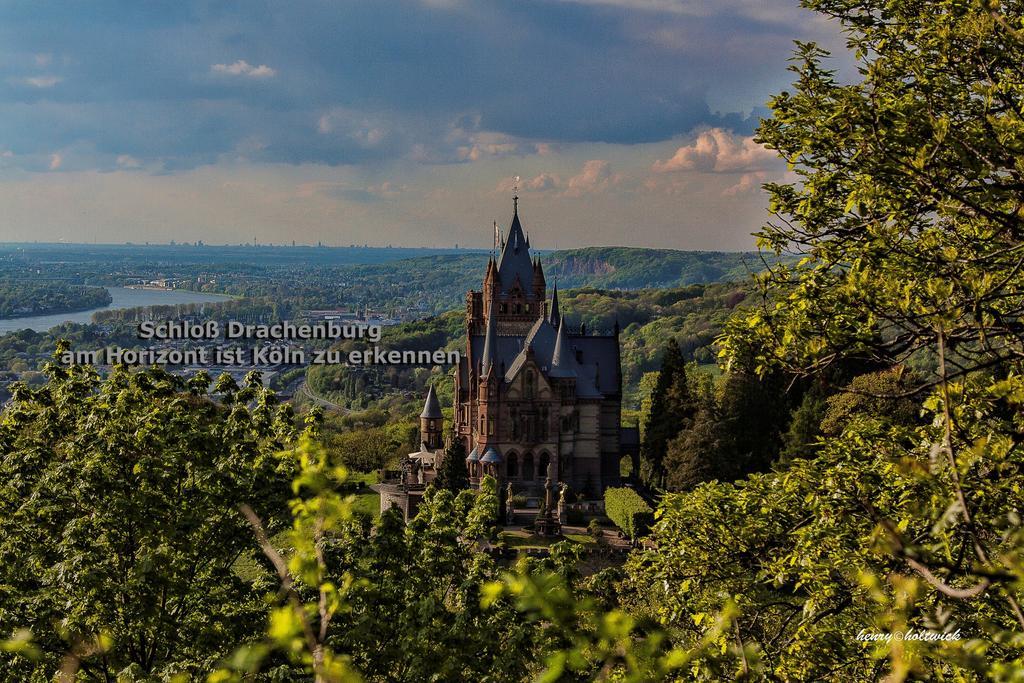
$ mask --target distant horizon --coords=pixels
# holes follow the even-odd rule
[[[755,134],[772,96],[790,87],[794,40],[815,43],[835,55],[828,63],[842,81],[859,78],[839,25],[793,0],[700,3],[639,0],[406,0],[379,2],[297,0],[252,8],[185,0],[160,8],[114,0],[108,3],[0,4],[0,240],[119,244],[129,234],[135,243],[185,242],[289,244],[464,244],[487,249],[493,221],[509,226],[514,192],[519,192],[523,227],[553,251],[580,244],[634,245],[638,248],[734,252],[755,248],[751,234],[765,222],[768,201],[762,185],[798,179],[779,155],[756,142]]]
[[[37,247],[181,247],[196,249],[210,248],[257,249],[346,249],[426,251],[447,252],[460,252],[485,254],[494,251],[490,248],[454,246],[427,246],[354,244],[342,245],[297,243],[293,244],[277,243],[229,243],[163,242],[91,242],[41,241],[0,241],[0,248]],[[648,247],[617,244],[586,245],[563,248],[545,248],[531,244],[531,251],[538,254],[595,249],[627,249],[651,251],[665,251],[685,253],[702,253],[755,254],[760,252],[757,248],[745,249],[683,249],[667,247]]]

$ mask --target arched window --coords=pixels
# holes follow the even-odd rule
[[[538,464],[537,474],[538,478],[543,479],[547,476],[547,472],[550,461],[550,457],[548,453],[542,452]]]
[[[518,476],[518,462],[517,455],[513,452],[506,455],[506,474],[509,479],[514,478]]]
[[[533,453],[528,452],[524,455],[523,462],[523,473],[522,475],[524,480],[532,480],[534,472],[534,462]]]
[[[525,375],[525,387],[524,391],[526,398],[533,398],[534,392],[534,376],[532,371],[527,371]]]

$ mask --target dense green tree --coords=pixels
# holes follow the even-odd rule
[[[70,312],[102,307],[111,303],[112,297],[106,289],[101,287],[87,287],[57,282],[37,282],[25,280],[0,282],[0,319],[33,315]]]
[[[682,491],[690,489],[700,483],[713,480],[731,480],[738,475],[734,460],[736,450],[734,441],[714,403],[706,403],[701,405],[690,425],[669,442],[665,459],[666,474],[666,488],[671,491]]]
[[[466,454],[464,441],[453,434],[449,444],[445,450],[441,465],[435,481],[437,487],[456,493],[465,489],[469,488],[469,484],[466,467]]]
[[[336,427],[330,429],[324,428],[321,439],[330,452],[348,467],[357,472],[371,472],[393,466],[410,450],[408,440],[396,424],[377,427],[367,427],[341,430]]]
[[[780,455],[780,460],[787,462],[797,458],[812,457],[819,449],[819,442],[822,434],[821,423],[825,415],[828,404],[825,395],[825,390],[820,383],[815,383],[805,394],[801,402],[792,413],[789,426],[783,437],[783,443]]]
[[[764,471],[777,459],[782,445],[782,436],[788,426],[790,418],[790,397],[787,391],[787,383],[781,373],[769,373],[759,376],[745,365],[734,362],[722,379],[718,399],[718,409],[723,428],[729,435],[732,450],[717,456],[724,461],[719,468],[722,472],[731,472],[734,478],[754,472]]]
[[[17,385],[0,422],[0,633],[30,626],[41,659],[34,663],[0,654],[2,680],[25,681],[33,670],[51,675],[66,655],[82,680],[110,681],[126,670],[139,677],[208,671],[214,661],[248,638],[263,619],[260,592],[234,574],[234,562],[254,544],[237,507],[244,502],[256,507],[272,529],[287,516],[286,495],[291,469],[273,455],[290,436],[290,410],[276,405],[254,372],[241,389],[231,381],[219,381],[221,405],[206,398],[210,380],[204,373],[186,381],[158,369],[131,371],[118,367],[104,380],[90,367],[47,366],[48,383],[36,390]]]
[[[653,487],[663,487],[666,473],[664,459],[668,444],[687,424],[695,407],[689,389],[685,361],[675,340],[671,339],[666,346],[657,382],[651,395],[651,406],[644,430],[644,438],[641,449],[640,477],[647,485]]]
[[[457,494],[429,486],[416,517],[406,525],[395,510],[384,513],[375,528],[363,517],[352,515],[351,500],[342,494],[347,472],[331,463],[333,458],[309,439],[286,453],[300,468],[294,486],[292,528],[270,542],[256,514],[248,513],[283,586],[272,611],[266,638],[239,650],[230,668],[214,675],[212,681],[239,680],[242,673],[266,672],[276,680],[347,683],[354,680],[397,681],[527,680],[532,667],[537,629],[516,610],[509,599],[491,600],[482,605],[482,586],[500,578],[499,566],[479,549],[478,538],[489,535],[497,516],[496,481],[486,476],[479,492],[465,490]],[[286,560],[275,544],[292,549]]]
[[[920,381],[902,367],[857,376],[843,390],[827,399],[825,411],[821,418],[820,431],[829,436],[840,436],[857,415],[867,415],[896,424],[915,424],[920,410],[919,402],[910,399]]]
[[[773,115],[760,126],[757,139],[782,154],[798,177],[797,182],[768,184],[773,218],[758,235],[761,246],[801,257],[762,276],[766,304],[731,323],[724,350],[726,357],[751,353],[760,374],[782,369],[799,375],[819,374],[849,360],[886,367],[907,363],[935,369],[920,384],[897,394],[862,386],[881,400],[913,397],[926,417],[920,428],[850,409],[842,436],[826,439],[819,457],[794,463],[790,476],[763,489],[754,517],[769,545],[761,550],[816,574],[789,578],[782,562],[755,570],[775,586],[790,586],[804,617],[821,609],[851,611],[857,616],[834,634],[869,620],[880,628],[962,628],[975,642],[936,646],[892,642],[848,651],[838,642],[832,667],[848,662],[845,677],[869,679],[888,669],[891,679],[950,676],[1008,678],[1020,672],[1019,650],[1002,648],[1017,641],[1024,624],[1020,593],[1022,560],[1019,475],[1024,465],[1020,424],[1021,376],[1024,369],[1024,280],[1020,257],[1024,236],[1024,82],[1019,75],[1024,56],[1024,7],[1019,2],[949,1],[808,0],[807,5],[839,21],[860,61],[859,79],[841,83],[827,66],[825,53],[814,45],[799,45],[794,88],[771,100]],[[789,652],[811,652],[832,639],[807,627],[789,639]],[[782,498],[806,473],[812,486],[786,504]],[[748,607],[756,614],[771,600],[766,594]],[[836,401],[830,408],[849,408],[853,398]],[[780,514],[786,508],[801,511],[788,520]],[[756,637],[761,647],[781,640]],[[794,542],[795,553],[776,550]],[[815,479],[829,486],[814,490]]]

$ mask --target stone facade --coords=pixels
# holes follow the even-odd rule
[[[541,261],[531,258],[529,241],[520,223],[517,199],[511,226],[497,258],[489,260],[481,291],[468,292],[466,303],[466,350],[456,376],[455,435],[465,441],[470,482],[476,483],[487,473],[527,494],[540,494],[550,463],[552,476],[577,491],[599,498],[605,488],[619,483],[621,391],[618,328],[611,335],[589,334],[582,328],[569,332],[569,323],[560,314],[556,290],[549,301]]]
[[[549,300],[541,262],[531,257],[529,240],[519,222],[517,197],[511,226],[497,257],[488,260],[481,291],[470,291],[466,298],[465,352],[456,371],[454,395],[455,423],[451,438],[462,439],[468,454],[466,465],[470,483],[476,487],[487,473],[499,480],[499,490],[544,498],[546,480],[568,485],[574,494],[583,493],[592,499],[601,498],[606,487],[618,485],[621,456],[634,452],[635,428],[621,428],[621,376],[618,325],[611,334],[590,334],[581,326],[571,331],[569,322],[561,316],[556,287]],[[445,453],[443,417],[434,389],[430,388],[420,418],[420,449],[406,457],[398,476],[375,487],[381,493],[381,511],[396,505],[407,519],[414,515],[425,488],[435,477]]]

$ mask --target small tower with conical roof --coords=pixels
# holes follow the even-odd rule
[[[430,386],[423,410],[420,415],[420,428],[421,442],[425,450],[435,450],[443,447],[443,414],[433,386]]]

